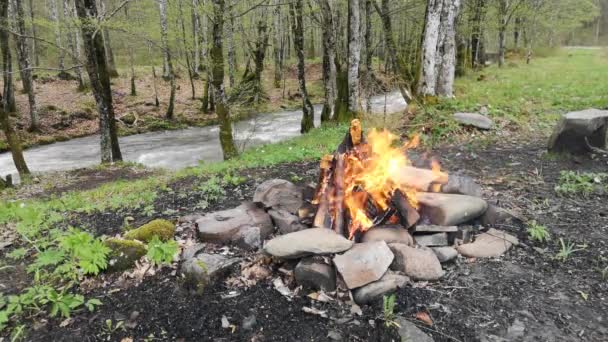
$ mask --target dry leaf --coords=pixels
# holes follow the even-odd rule
[[[314,308],[304,307],[303,306],[303,311],[307,313],[318,315],[324,318],[327,318],[328,316],[326,311],[322,311]]]
[[[429,326],[433,326],[433,321],[428,313],[424,311],[420,311],[415,314],[415,318],[419,320],[424,323],[424,324]]]
[[[125,337],[127,338],[124,338],[120,341],[123,342],[133,342],[133,338],[129,337]]]

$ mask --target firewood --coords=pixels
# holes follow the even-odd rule
[[[398,212],[401,219],[401,223],[404,227],[409,228],[416,224],[420,218],[418,211],[410,204],[405,194],[400,190],[396,190],[392,197],[392,203]]]
[[[355,147],[365,144],[365,137],[363,133],[361,122],[357,119],[353,119],[351,123],[349,130],[346,134],[343,140],[338,147],[335,154],[342,154],[347,153],[354,150]]]
[[[333,178],[334,194],[332,199],[333,215],[334,220],[332,227],[336,233],[345,236],[345,219],[344,196],[345,186],[344,182],[346,162],[346,154],[337,154],[335,158],[335,166],[333,174]]]
[[[446,173],[413,167],[405,167],[392,175],[395,182],[401,186],[408,187],[421,191],[427,192],[433,190],[434,185],[446,184],[448,180],[448,176]]]

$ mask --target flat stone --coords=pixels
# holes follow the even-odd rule
[[[267,212],[271,217],[275,225],[278,229],[281,234],[286,234],[302,230],[309,228],[301,223],[299,217],[291,213],[286,210],[281,209],[277,210],[272,209]]]
[[[295,185],[287,180],[277,179],[273,179],[264,182],[256,188],[253,198],[253,203],[261,203],[266,208],[279,209],[283,209],[293,214],[297,214],[299,209],[303,203],[302,191]]]
[[[427,225],[417,225],[414,229],[415,234],[416,233],[439,233],[443,232],[448,233],[453,233],[458,232],[458,227],[456,226],[449,226]]]
[[[279,236],[267,242],[264,247],[264,251],[269,254],[276,257],[288,259],[298,258],[311,255],[323,255],[344,252],[352,247],[353,242],[334,232],[333,230],[324,228],[312,228]]]
[[[513,212],[509,210],[502,208],[496,206],[492,204],[488,204],[488,208],[484,214],[480,218],[481,225],[488,226],[506,224],[510,224],[519,221],[524,221]]]
[[[381,278],[388,269],[394,258],[394,256],[387,244],[383,241],[375,241],[356,244],[349,250],[343,254],[337,255],[333,258],[334,265],[343,278],[346,285],[349,289],[352,289],[366,285]]]
[[[255,249],[261,247],[262,241],[273,232],[274,228],[269,215],[261,208],[251,203],[245,203],[232,209],[210,213],[202,217],[196,221],[199,239],[204,242],[225,243],[233,243],[248,249]]]
[[[400,338],[401,336],[401,341],[422,342],[432,342],[434,341],[431,337],[426,334],[413,323],[406,319],[401,317],[397,317],[396,321],[398,325],[398,331]]]
[[[420,248],[416,248],[401,244],[390,244],[389,246],[395,257],[391,267],[392,270],[399,271],[404,273],[411,278],[417,280],[436,280],[442,277],[444,273],[438,258],[434,252],[429,248],[424,247]]]
[[[455,175],[449,174],[447,183],[441,186],[441,192],[445,193],[458,194],[466,195],[481,198],[483,191],[480,185],[477,184],[471,177]]]
[[[401,243],[413,246],[413,239],[406,229],[400,226],[381,226],[372,228],[365,232],[362,238],[361,242],[384,241],[388,244],[391,243]]]
[[[581,111],[568,113],[562,116],[548,142],[548,150],[552,152],[568,152],[574,154],[586,153],[591,151],[588,145],[602,149],[608,147],[608,110],[589,109]]]
[[[408,277],[388,271],[378,280],[356,289],[353,292],[353,297],[356,303],[361,305],[370,303],[379,300],[386,294],[391,293],[405,286],[410,281]]]
[[[207,284],[218,279],[229,271],[232,266],[240,262],[240,258],[233,258],[218,254],[196,253],[194,256],[184,261],[182,265],[181,272],[185,275],[186,283],[191,286],[195,287],[198,291],[202,291]]]
[[[334,291],[336,288],[336,275],[334,267],[325,263],[318,261],[313,258],[304,258],[296,265],[294,272],[295,279],[298,284],[309,288],[322,290],[328,292]]]
[[[417,199],[422,208],[422,216],[428,218],[433,225],[452,226],[467,222],[480,216],[487,210],[487,203],[482,199],[470,196],[453,194],[429,193],[417,193]]]
[[[416,244],[420,246],[432,247],[433,246],[448,246],[448,233],[436,233],[432,234],[416,235],[415,238]]]
[[[488,117],[481,114],[475,113],[454,113],[453,116],[454,120],[463,125],[468,126],[472,126],[484,130],[489,130],[493,128],[494,122]]]
[[[431,248],[436,255],[441,264],[453,260],[457,257],[459,253],[458,252],[455,248],[451,247],[435,247]]]
[[[461,245],[457,247],[459,253],[467,257],[497,257],[502,255],[514,245],[518,245],[518,239],[515,237],[502,231],[500,231],[492,228],[486,232],[479,235],[475,238],[474,242]]]

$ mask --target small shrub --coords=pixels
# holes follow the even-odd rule
[[[383,319],[387,327],[394,326],[396,326],[394,310],[396,303],[396,298],[395,294],[391,294],[390,296],[384,296],[383,299]]]
[[[535,221],[531,221],[527,229],[527,232],[531,240],[541,242],[547,242],[550,238],[550,234],[545,226],[539,224]]]
[[[148,251],[146,255],[154,265],[169,264],[173,261],[173,256],[177,253],[178,247],[177,243],[173,240],[162,242],[159,238],[155,236],[148,244],[147,249]]]

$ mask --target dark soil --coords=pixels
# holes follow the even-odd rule
[[[547,227],[553,238],[547,243],[533,242],[528,238],[523,225],[504,225],[497,227],[518,236],[521,243],[501,258],[469,260],[461,259],[446,267],[447,275],[439,282],[416,284],[398,291],[395,313],[415,322],[414,314],[422,311],[429,313],[434,322],[433,326],[417,325],[437,341],[608,341],[608,335],[608,280],[601,271],[608,266],[608,197],[605,193],[571,198],[557,196],[554,190],[561,169],[599,172],[608,170],[608,159],[546,157],[543,143],[539,142],[521,145],[504,143],[497,146],[463,146],[442,148],[435,153],[441,157],[445,169],[470,175],[483,185],[487,199]],[[240,289],[237,297],[222,300],[222,295],[234,289],[220,281],[206,288],[202,295],[191,294],[180,286],[178,277],[166,269],[156,275],[145,279],[142,284],[115,292],[111,283],[103,290],[94,290],[88,296],[99,296],[104,304],[95,313],[79,313],[67,327],[59,328],[58,321],[52,320],[41,326],[32,324],[28,341],[119,341],[123,338],[188,341],[327,341],[329,331],[337,332],[347,341],[400,341],[395,329],[388,329],[383,326],[381,303],[363,307],[363,316],[356,316],[348,322],[336,321],[348,315],[343,306],[336,304],[318,304],[302,294],[290,301],[273,288],[270,281],[263,281],[246,290]],[[225,200],[210,205],[204,212],[230,208],[251,197],[257,184],[268,179],[278,177],[289,179],[295,174],[303,178],[296,183],[301,185],[316,179],[317,163],[298,163],[244,171],[247,182],[227,189]],[[173,217],[197,212],[193,207],[202,197],[195,189],[201,180],[191,178],[172,185],[174,192],[161,194],[155,204],[156,216]],[[77,218],[96,232],[109,234],[118,231],[125,215],[132,215],[139,224],[152,218],[136,212],[110,213]],[[554,259],[560,249],[559,238],[581,247],[564,262]],[[304,306],[328,310],[329,319],[303,312]],[[107,319],[133,324],[113,332],[106,328]],[[252,331],[243,329],[242,320],[254,314],[257,321]],[[223,314],[236,327],[234,332],[220,327]],[[135,310],[140,314],[134,321],[129,319]],[[168,209],[176,211],[170,215],[161,214]]]

